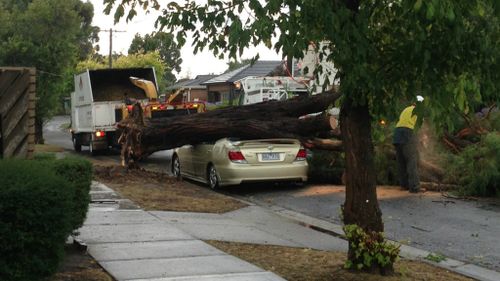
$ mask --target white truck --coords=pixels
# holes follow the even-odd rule
[[[236,88],[239,88],[241,92],[239,100],[239,105],[252,104],[272,100],[284,100],[296,95],[307,95],[308,91],[307,86],[308,81],[302,81],[298,77],[296,78],[284,76],[272,76],[264,77],[250,76],[243,79],[236,81]]]
[[[115,125],[118,122],[126,115],[126,101],[132,99],[146,104],[150,99],[145,90],[138,87],[131,82],[130,77],[135,77],[153,82],[158,91],[154,68],[128,68],[126,69],[110,69],[88,70],[82,73],[75,75],[74,79],[75,85],[75,90],[71,95],[71,131],[73,144],[75,151],[80,152],[82,146],[88,146],[91,154],[95,154],[100,151],[119,146],[118,142],[119,134]]]

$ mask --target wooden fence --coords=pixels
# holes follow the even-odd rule
[[[31,159],[33,157],[34,145],[34,137],[35,129],[34,125],[35,117],[35,102],[36,70],[33,68],[24,68],[0,67],[0,158],[11,158],[11,157]]]

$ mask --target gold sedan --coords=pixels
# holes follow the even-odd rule
[[[308,165],[306,159],[307,153],[298,140],[292,139],[237,140],[225,138],[213,143],[204,143],[196,145],[188,145],[175,149],[172,158],[172,172],[174,176],[188,178],[208,184],[210,188],[215,189],[221,186],[234,185],[249,182],[274,181],[289,181],[301,183],[307,181]]]

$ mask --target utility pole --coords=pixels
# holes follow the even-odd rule
[[[110,68],[112,68],[112,44],[113,32],[127,32],[125,31],[118,30],[114,30],[112,28],[108,29],[100,30],[102,32],[109,32],[109,49],[108,66]]]

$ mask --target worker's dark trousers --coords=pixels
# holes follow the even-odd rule
[[[403,188],[414,192],[418,192],[420,188],[419,184],[418,165],[418,155],[417,144],[414,136],[408,143],[402,144],[394,144],[396,149],[396,154],[398,165],[398,171],[400,179],[400,184]]]

